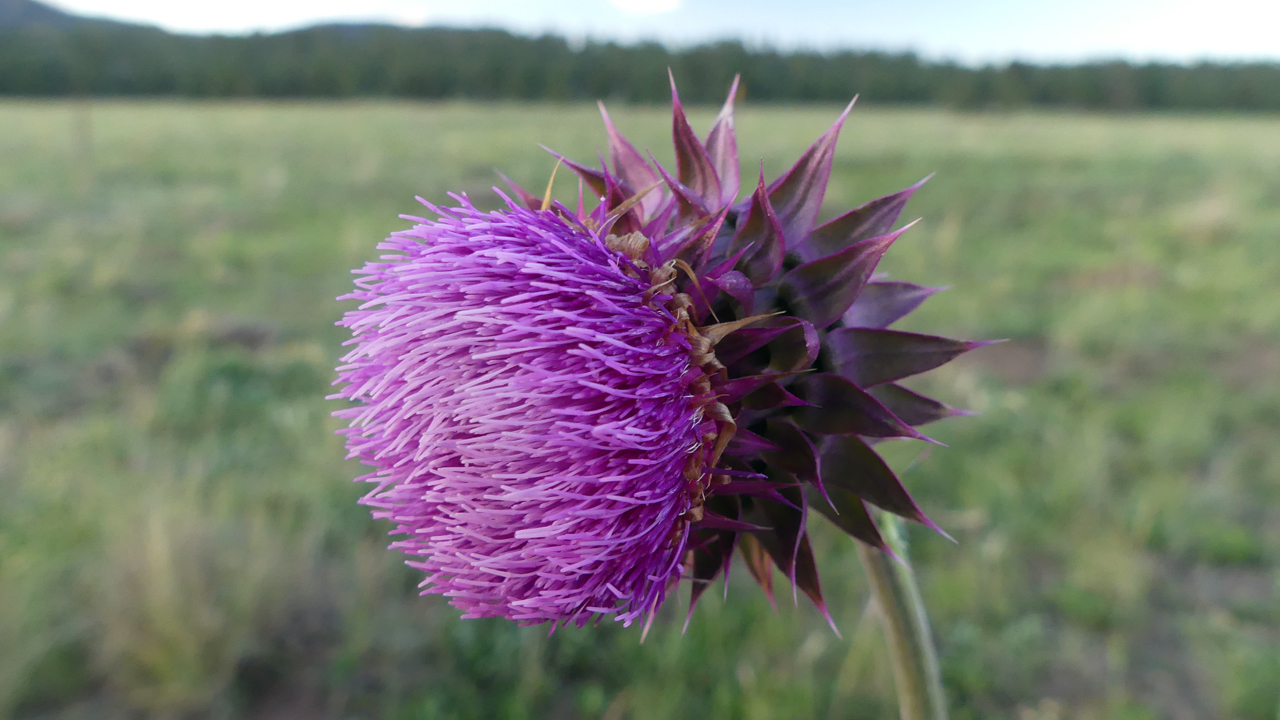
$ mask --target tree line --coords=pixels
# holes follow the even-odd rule
[[[0,94],[25,96],[374,97],[505,99],[566,101],[602,98],[615,101],[657,103],[669,99],[666,68],[673,69],[686,102],[719,103],[734,74],[740,72],[750,101],[844,101],[855,94],[872,103],[929,104],[967,108],[1039,105],[1097,109],[1183,109],[1280,110],[1280,63],[1138,64],[1111,62],[1043,66],[1020,63],[981,67],[926,61],[910,53],[860,52],[787,52],[749,48],[736,41],[673,50],[654,42],[631,45],[591,42],[576,46],[556,36],[524,37],[501,31],[359,25],[315,27],[292,32],[238,37],[178,35],[140,26],[86,23],[68,28],[30,27],[0,31]]]

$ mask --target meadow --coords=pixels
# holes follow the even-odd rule
[[[494,167],[539,190],[554,164],[538,142],[588,161],[604,138],[595,109],[585,105],[0,101],[0,718],[331,718],[894,719],[892,680],[852,540],[822,527],[813,538],[840,640],[810,606],[793,607],[784,589],[776,614],[743,571],[702,601],[685,635],[682,602],[669,602],[643,645],[638,628],[522,629],[501,621],[464,621],[439,597],[418,598],[416,575],[385,549],[387,526],[369,519],[325,400],[344,333],[334,327],[351,274],[424,198],[439,201],[458,190],[493,208]],[[932,428],[946,448],[891,443],[889,454],[922,506],[959,544],[913,526],[907,535],[936,634],[954,719],[1280,719],[1280,117],[1263,115],[978,114],[858,107],[845,127],[824,212],[829,215],[937,172],[906,210],[925,219],[893,247],[881,267],[896,277],[950,288],[913,314],[904,328],[968,338],[1010,338],[914,381],[952,404],[979,412]],[[744,175],[779,172],[838,115],[838,107],[747,107],[738,113]],[[613,117],[638,146],[670,159],[666,109],[616,107]],[[710,108],[690,117],[705,130]]]

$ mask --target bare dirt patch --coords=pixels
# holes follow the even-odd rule
[[[963,368],[971,368],[996,377],[1003,382],[1010,385],[1030,385],[1041,379],[1047,372],[1049,361],[1049,353],[1045,343],[1038,338],[1016,339],[980,348],[964,355],[957,359],[956,364]]]
[[[1213,366],[1218,375],[1234,388],[1247,389],[1276,381],[1280,376],[1280,344],[1260,338],[1251,338],[1235,351],[1221,355],[1216,359]]]
[[[1131,287],[1148,288],[1156,286],[1164,280],[1164,271],[1159,267],[1141,263],[1120,263],[1114,265],[1083,270],[1072,274],[1061,280],[1059,284],[1066,289],[1073,291],[1117,290]]]

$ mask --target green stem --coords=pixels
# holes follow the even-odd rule
[[[947,720],[947,707],[941,684],[940,669],[923,602],[912,570],[908,564],[907,546],[895,517],[878,511],[876,518],[886,542],[902,562],[879,550],[858,542],[859,554],[869,577],[882,620],[894,674],[899,703],[901,720]]]

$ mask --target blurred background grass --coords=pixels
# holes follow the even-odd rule
[[[384,549],[387,529],[356,505],[358,467],[345,461],[326,394],[341,341],[338,296],[402,213],[419,213],[413,194],[439,201],[452,189],[495,207],[493,167],[539,189],[553,164],[537,142],[588,160],[603,139],[594,107],[520,104],[56,102],[0,102],[0,714],[23,718],[895,718],[892,682],[852,541],[822,526],[814,538],[841,641],[811,608],[782,602],[777,616],[743,573],[734,573],[726,603],[710,592],[683,637],[679,603],[669,603],[643,646],[637,629],[519,629],[500,621],[461,621],[441,599],[416,597],[417,576]],[[955,719],[1280,718],[1280,231],[1280,125],[1273,116],[1115,116],[1047,113],[985,114],[858,108],[846,126],[825,209],[826,215],[938,172],[907,210],[926,219],[892,250],[882,266],[896,277],[953,288],[914,313],[906,329],[1012,342],[978,351],[916,383],[979,417],[944,422],[931,433],[951,447],[926,453],[918,442],[888,447],[922,506],[960,541],[958,546],[912,527],[913,552],[938,639]],[[762,161],[776,175],[837,115],[835,107],[743,108],[738,126],[746,174]],[[614,118],[637,144],[668,160],[666,110],[615,107]]]

